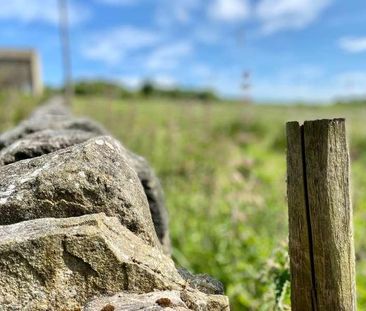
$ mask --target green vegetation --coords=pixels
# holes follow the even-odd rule
[[[37,104],[43,100],[43,98],[34,98],[30,96],[24,95],[20,95],[13,92],[0,92],[0,131],[14,126],[29,115]]]
[[[128,98],[133,96],[132,92],[122,87],[110,82],[104,81],[80,81],[74,85],[74,90],[76,95],[83,96],[101,96],[109,98]]]
[[[285,121],[321,118],[346,117],[352,157],[353,193],[359,306],[362,310],[366,308],[366,241],[363,237],[366,233],[366,192],[362,190],[366,185],[366,111],[363,105],[308,106],[246,106],[239,103],[223,103],[203,104],[197,101],[145,98],[141,97],[122,100],[91,97],[77,97],[73,107],[77,114],[88,115],[102,123],[129,148],[147,158],[160,176],[164,187],[171,219],[171,231],[174,248],[174,258],[179,264],[195,271],[209,273],[224,282],[234,310],[288,310],[289,298],[289,277],[287,251],[287,217],[285,167],[285,151],[286,145],[284,127]],[[11,126],[29,111],[32,105],[22,99],[23,105],[1,101],[1,129]]]
[[[121,99],[132,98],[162,98],[179,99],[207,101],[213,101],[218,100],[214,92],[207,90],[200,90],[184,89],[176,87],[170,88],[162,88],[152,82],[147,81],[138,89],[134,91],[120,85],[114,84],[116,83],[100,80],[96,80],[94,81],[79,81],[74,86],[75,93],[80,96],[101,96],[105,98]]]

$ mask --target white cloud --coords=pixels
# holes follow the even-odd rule
[[[122,61],[128,53],[153,46],[160,41],[159,35],[152,31],[128,26],[123,26],[116,28],[104,32],[96,33],[83,44],[82,52],[85,57],[89,59],[96,60],[109,64],[116,64]]]
[[[0,19],[7,20],[16,20],[24,23],[39,22],[56,25],[59,23],[59,13],[57,1],[53,0],[12,0],[6,2],[6,5],[2,5],[0,12]],[[91,13],[87,8],[74,2],[69,2],[69,18],[72,25],[78,24],[89,18]]]
[[[210,17],[216,20],[227,22],[231,22],[242,21],[248,18],[250,14],[250,6],[247,0],[214,0],[208,12]]]
[[[366,37],[344,37],[346,38],[341,38],[339,41],[339,46],[344,50],[350,53],[357,53],[366,52]]]
[[[156,19],[159,25],[164,26],[168,26],[172,24],[177,22],[181,24],[185,24],[189,23],[192,19],[192,14],[202,6],[202,0],[161,0],[157,7]]]
[[[286,29],[300,29],[304,28],[316,20],[325,9],[331,4],[332,0],[263,0],[256,6],[256,15],[262,23],[262,30],[264,34],[269,34]]]
[[[164,45],[158,48],[151,53],[147,60],[146,64],[149,69],[157,70],[168,69],[172,69],[178,66],[184,57],[191,55],[193,51],[193,47],[191,43],[186,41],[181,41],[183,42],[178,42]]]

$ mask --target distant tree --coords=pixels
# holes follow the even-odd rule
[[[209,90],[203,90],[205,91],[201,91],[197,92],[197,99],[199,99],[203,101],[212,101],[217,100],[217,97],[213,91]]]
[[[148,80],[144,82],[140,89],[136,91],[134,91],[124,87],[118,83],[112,81],[98,80],[80,80],[74,84],[74,91],[76,95],[83,96],[99,96],[117,99],[124,98],[130,98],[135,96],[152,97],[162,97],[171,99],[190,100],[198,100],[207,103],[218,99],[215,93],[211,90],[199,90],[176,87],[174,88],[162,88],[157,86],[152,82]]]
[[[148,81],[146,81],[142,86],[140,92],[144,97],[151,97],[155,92],[156,91],[154,86],[152,82]]]

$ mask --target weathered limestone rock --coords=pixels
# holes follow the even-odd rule
[[[152,311],[167,310],[185,311],[183,310],[206,311],[229,311],[229,303],[227,297],[223,296],[207,295],[190,288],[179,291],[162,291],[152,292],[145,294],[136,294],[124,292],[119,293],[111,297],[104,297],[98,298],[90,302],[85,306],[84,311],[134,311],[147,310]]]
[[[52,117],[62,116],[67,117],[72,117],[71,113],[69,109],[65,103],[64,98],[61,96],[55,96],[50,99],[44,104],[40,106],[36,109],[33,112],[30,117],[30,119],[41,119],[45,117],[51,118]]]
[[[188,283],[190,287],[197,289],[202,292],[208,294],[219,295],[223,295],[224,293],[224,288],[222,283],[214,278],[206,274],[199,274],[195,275],[186,269],[182,268],[178,268],[178,271],[182,278]]]
[[[115,139],[108,137],[99,137],[91,139],[84,143],[36,158],[17,162],[0,168],[0,225],[11,224],[26,220],[47,217],[63,218],[103,212],[110,216],[115,216],[119,218],[122,224],[153,246],[159,245],[153,225],[151,216],[145,194],[136,173],[129,165],[122,147]]]
[[[34,111],[30,118],[22,123],[14,129],[1,135],[0,136],[0,165],[7,165],[21,160],[33,158],[75,145],[86,141],[90,138],[108,134],[108,132],[100,126],[92,121],[85,119],[77,119],[73,118],[70,112],[64,104],[62,98],[56,97],[46,104]],[[147,197],[155,229],[158,237],[166,254],[170,253],[170,239],[168,227],[168,217],[165,205],[163,191],[159,181],[154,172],[144,158],[137,155],[126,149],[123,150],[129,163],[135,170],[142,184]]]
[[[184,286],[184,282],[177,272],[171,259],[163,254],[159,248],[151,247],[120,224],[119,219],[112,217],[107,217],[103,214],[94,214],[79,217],[62,219],[47,218],[28,221],[6,226],[0,226],[0,302],[1,310],[20,310],[24,311],[53,310],[81,310],[82,306],[94,296],[111,295],[121,291],[129,291],[137,293],[144,293],[156,290],[180,290]]]
[[[33,158],[75,145],[82,143],[91,138],[97,136],[93,133],[79,130],[62,129],[60,130],[42,130],[25,136],[7,147],[3,148],[0,152],[0,165],[7,165],[21,160]],[[162,188],[158,179],[153,171],[145,159],[123,148],[121,151],[125,153],[128,163],[135,169],[142,184],[147,197],[155,228],[159,239],[169,253],[170,245],[168,226],[168,218],[164,202],[164,198]]]
[[[62,117],[56,120],[54,118],[38,120],[40,119],[30,119],[25,121],[20,124],[15,128],[5,133],[0,136],[0,150],[3,148],[8,146],[29,134],[48,129],[55,130],[65,129],[74,130],[80,130],[93,133],[97,136],[102,135],[108,135],[99,125],[92,121],[86,118],[66,118],[62,116]]]
[[[142,157],[137,155],[126,149],[125,148],[128,161],[137,173],[140,180],[143,186],[148,202],[154,225],[158,238],[161,243],[166,254],[170,254],[171,250],[170,236],[168,227],[169,223],[167,211],[165,205],[164,194],[160,182],[158,178],[153,171],[146,160]]]
[[[181,292],[181,299],[185,302],[187,306],[190,310],[199,311],[230,311],[230,307],[228,297],[220,295],[208,295],[203,293],[196,290],[189,290],[189,289]]]
[[[62,129],[60,130],[43,130],[28,135],[18,140],[7,147],[3,148],[0,152],[0,166],[7,165],[21,160],[34,158],[85,142],[96,136],[93,133],[79,130]]]
[[[108,310],[119,311],[136,311],[147,310],[152,311],[167,310],[189,310],[186,304],[181,300],[179,291],[160,291],[156,292],[152,292],[145,294],[135,294],[126,292],[122,292],[110,297],[106,297],[98,298],[89,303],[85,306],[84,311]]]

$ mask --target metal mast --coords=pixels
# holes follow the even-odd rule
[[[244,94],[244,103],[246,104],[250,104],[251,102],[251,90],[252,86],[251,77],[251,73],[249,70],[245,70],[243,74],[243,82],[242,87]]]

